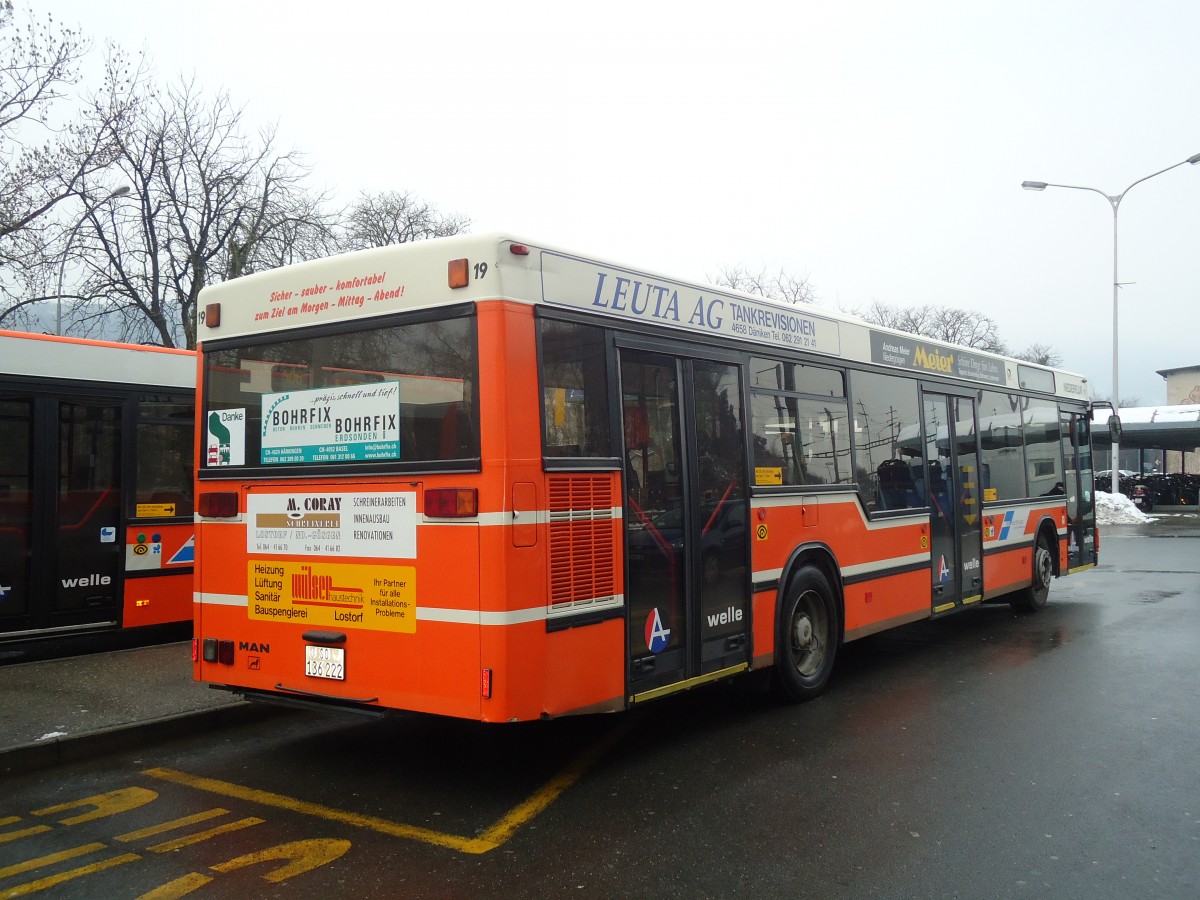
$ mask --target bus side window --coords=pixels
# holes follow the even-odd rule
[[[920,506],[917,488],[908,466],[902,459],[887,459],[879,465],[877,474],[882,504],[880,508],[886,510],[912,508]]]

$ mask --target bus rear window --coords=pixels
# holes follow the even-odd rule
[[[204,468],[387,462],[421,463],[479,457],[479,440],[476,395],[477,362],[474,318],[462,318],[384,327],[369,331],[265,342],[204,352],[205,370]]]

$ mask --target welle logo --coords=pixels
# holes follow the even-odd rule
[[[61,579],[62,588],[74,588],[85,587],[106,586],[112,584],[112,577],[98,573],[94,573],[86,576],[71,578],[65,578]]]

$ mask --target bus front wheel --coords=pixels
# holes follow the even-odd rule
[[[840,615],[836,597],[825,575],[815,567],[806,567],[791,580],[785,596],[778,627],[774,683],[777,695],[788,702],[802,702],[819,696],[826,688],[830,678],[840,638]]]
[[[1032,580],[1031,584],[1012,595],[1012,606],[1021,610],[1032,612],[1042,610],[1047,604],[1050,584],[1054,574],[1053,552],[1050,542],[1045,533],[1040,533],[1034,547]]]

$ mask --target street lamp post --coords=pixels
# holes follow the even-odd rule
[[[1112,339],[1112,399],[1114,411],[1119,412],[1120,403],[1118,381],[1118,291],[1119,287],[1118,274],[1118,211],[1121,201],[1133,187],[1149,179],[1183,165],[1200,163],[1200,152],[1184,160],[1132,182],[1121,194],[1110,195],[1096,188],[1081,186],[1032,181],[1022,181],[1022,188],[1027,190],[1042,191],[1049,187],[1055,187],[1090,191],[1101,195],[1111,204],[1113,215],[1113,281],[1112,314],[1113,318]],[[1119,438],[1114,434],[1111,449],[1111,467],[1114,492],[1120,493],[1119,481],[1120,477],[1119,455],[1120,449]]]
[[[86,208],[83,214],[71,229],[63,254],[58,280],[56,296],[57,300],[56,323],[56,335],[62,335],[62,294],[65,269],[69,255],[70,249],[76,233],[90,214],[101,205],[111,200],[128,194],[131,190],[128,185],[123,185]]]

